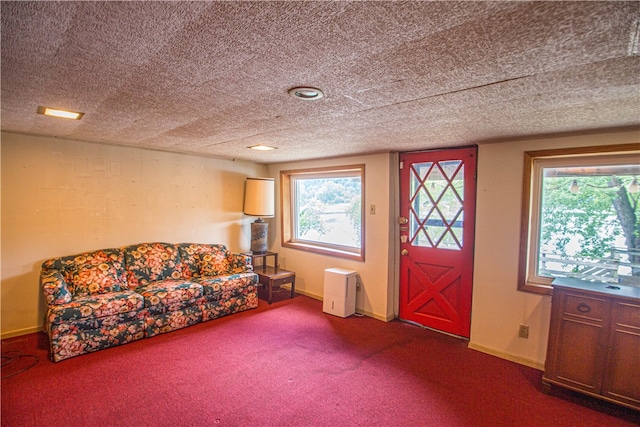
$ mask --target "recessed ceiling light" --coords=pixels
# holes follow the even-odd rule
[[[296,87],[289,90],[288,92],[292,97],[304,100],[316,100],[321,98],[325,95],[320,89],[312,87]]]
[[[79,120],[83,117],[84,113],[68,111],[59,109],[55,109],[48,107],[38,106],[38,113],[41,114],[54,117],[72,119]]]
[[[248,148],[261,151],[267,151],[277,149],[274,147],[268,146],[257,144],[259,145],[256,145],[248,147]]]

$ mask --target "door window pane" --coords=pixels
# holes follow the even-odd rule
[[[453,160],[451,161],[416,163],[412,165],[410,183],[411,194],[410,225],[411,245],[417,246],[456,250],[460,250],[463,245],[463,212],[464,190],[464,166],[461,160]]]

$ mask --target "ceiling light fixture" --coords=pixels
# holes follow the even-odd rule
[[[576,179],[574,179],[571,183],[569,189],[569,190],[572,194],[576,194],[580,192],[580,188],[578,183]]]
[[[267,146],[259,144],[257,145],[256,145],[248,147],[248,148],[260,151],[267,151],[274,150],[277,148],[275,147]]]
[[[84,113],[68,111],[67,110],[55,109],[49,107],[39,106],[38,109],[38,113],[48,116],[71,119],[75,120],[79,120],[83,117]]]
[[[320,89],[312,87],[296,87],[289,90],[288,92],[292,97],[304,100],[317,100],[324,97],[324,93]]]

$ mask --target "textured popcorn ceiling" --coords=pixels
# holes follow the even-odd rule
[[[637,49],[640,3],[630,2],[212,2],[2,2],[1,19],[2,130],[253,161],[267,163],[375,152],[417,150],[536,135],[640,125],[640,60]],[[36,115],[39,105],[63,108],[86,113],[80,122]],[[323,88],[326,97],[314,102],[292,99],[287,93],[289,88],[302,85]],[[274,152],[259,152],[245,148],[259,143],[278,147]]]

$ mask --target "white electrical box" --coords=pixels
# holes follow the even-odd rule
[[[324,285],[323,312],[342,317],[347,317],[355,313],[357,272],[340,268],[330,268],[324,270]]]

